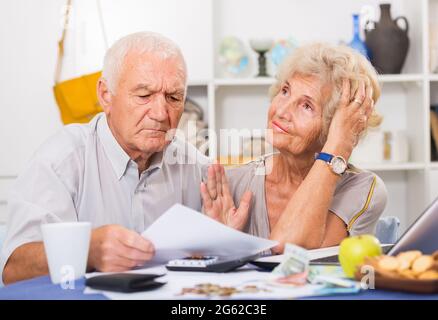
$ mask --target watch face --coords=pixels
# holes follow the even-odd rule
[[[336,174],[340,174],[344,173],[347,167],[346,163],[344,159],[340,157],[334,157],[331,162],[332,168],[333,170]]]

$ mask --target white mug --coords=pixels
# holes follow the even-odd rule
[[[54,284],[66,282],[66,283],[85,276],[91,233],[91,222],[66,222],[64,223],[50,223],[41,225],[45,251],[48,263],[51,280]]]

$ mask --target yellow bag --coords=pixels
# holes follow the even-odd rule
[[[102,111],[98,101],[96,89],[97,82],[101,75],[101,72],[96,72],[91,74],[85,75],[81,77],[72,79],[58,83],[53,87],[55,96],[60,112],[62,120],[64,124],[75,123],[87,123],[98,113]]]
[[[101,75],[100,71],[64,81],[59,81],[61,73],[63,56],[64,56],[64,41],[68,24],[68,19],[71,6],[71,0],[67,1],[66,17],[62,36],[58,44],[58,52],[57,67],[55,73],[54,95],[60,111],[61,118],[64,124],[75,123],[87,123],[98,113],[102,111],[97,98],[97,83]]]

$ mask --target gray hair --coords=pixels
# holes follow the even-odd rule
[[[107,51],[104,58],[102,73],[102,78],[105,79],[110,91],[114,94],[117,86],[120,75],[123,69],[126,55],[132,50],[134,50],[140,53],[154,53],[163,59],[167,59],[175,57],[181,59],[180,70],[187,79],[187,70],[185,61],[179,47],[171,40],[157,33],[151,32],[137,32],[123,37],[115,42]]]
[[[371,85],[373,92],[373,99],[375,104],[380,96],[380,87],[375,69],[365,57],[353,49],[344,45],[334,45],[323,43],[313,43],[301,47],[297,49],[289,56],[285,60],[280,66],[277,72],[276,81],[270,88],[270,94],[271,100],[277,95],[285,81],[295,74],[315,76],[325,83],[331,85],[332,89],[331,96],[323,107],[323,126],[320,139],[323,144],[327,138],[328,130],[341,96],[343,79],[350,79],[351,89],[351,96],[357,89],[360,81],[365,81],[366,85]],[[381,124],[382,118],[374,109],[368,121],[368,127],[376,127]]]

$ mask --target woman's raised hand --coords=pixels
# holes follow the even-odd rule
[[[207,183],[202,182],[200,186],[204,213],[210,217],[228,226],[238,230],[243,230],[246,224],[249,214],[250,202],[253,194],[249,191],[245,192],[242,197],[238,208],[236,208],[230,190],[224,167],[219,164],[209,165],[207,179]]]
[[[368,127],[368,120],[372,113],[374,106],[374,102],[372,98],[372,86],[366,86],[365,81],[360,81],[358,88],[353,96],[350,95],[350,81],[344,79],[341,99],[331,122],[326,143],[323,149],[330,152],[335,152],[341,155],[348,160],[354,147],[357,145],[360,134]]]

